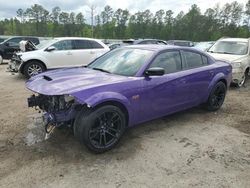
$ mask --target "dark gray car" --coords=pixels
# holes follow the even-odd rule
[[[11,37],[7,39],[1,43],[0,44],[0,65],[3,61],[3,59],[11,59],[14,53],[15,52],[20,50],[19,47],[19,45],[20,41],[24,40],[29,41],[36,45],[40,43],[40,42],[38,37],[22,36],[18,36],[14,37]]]

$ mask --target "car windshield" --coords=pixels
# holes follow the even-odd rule
[[[52,39],[50,40],[43,40],[39,43],[41,44],[36,45],[37,49],[42,49],[46,47],[48,47],[53,44],[57,41],[59,40],[55,39]]]
[[[247,42],[229,41],[219,41],[213,45],[208,51],[208,52],[215,53],[231,54],[236,55],[243,55],[247,54],[248,50],[248,44]]]
[[[116,49],[106,54],[99,58],[89,65],[87,67],[93,69],[111,73],[126,76],[135,76],[135,75],[139,70],[144,63],[152,56],[153,52],[154,51],[138,49],[122,48],[124,49]]]
[[[194,46],[194,47],[201,50],[206,50],[213,45],[213,42],[200,42],[198,43]]]
[[[0,44],[4,43],[8,38],[0,38]]]

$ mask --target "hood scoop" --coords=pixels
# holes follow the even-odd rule
[[[48,81],[52,81],[53,79],[51,77],[44,75],[43,78]]]

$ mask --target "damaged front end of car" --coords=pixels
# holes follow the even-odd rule
[[[46,136],[49,136],[46,134],[51,134],[55,128],[63,126],[67,126],[70,127],[73,125],[76,113],[76,112],[80,110],[82,106],[77,102],[73,96],[69,95],[54,95],[54,96],[39,94],[34,94],[28,98],[28,107],[34,107],[34,108],[43,112],[43,120],[45,127]]]

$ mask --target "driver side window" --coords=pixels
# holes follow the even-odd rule
[[[170,52],[165,52],[158,55],[150,66],[150,68],[155,67],[159,67],[164,69],[165,70],[165,74],[173,73],[182,70],[182,66],[180,52],[178,51],[168,51]]]
[[[63,40],[65,41],[60,41],[52,45],[53,46],[57,49],[55,50],[60,50],[58,51],[63,50],[72,50],[73,49],[73,45],[72,40]]]

